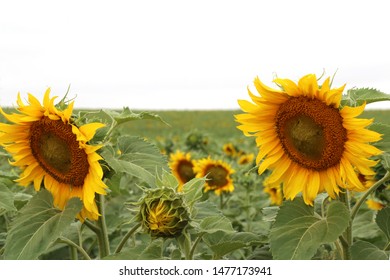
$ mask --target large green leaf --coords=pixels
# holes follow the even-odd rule
[[[121,113],[114,112],[110,112],[110,113],[114,118],[118,124],[118,125],[127,122],[137,120],[143,120],[148,119],[157,120],[169,126],[160,116],[154,113],[148,112],[142,112],[138,113],[132,112],[128,107],[124,107]]]
[[[210,234],[204,236],[203,239],[210,249],[217,255],[221,257],[235,250],[246,247],[259,244],[264,243],[265,239],[261,236],[248,232],[231,232],[217,231],[216,233]]]
[[[113,154],[109,149],[105,149],[102,154],[103,157],[109,166],[117,173],[125,173],[136,177],[145,182],[150,186],[154,186],[156,182],[156,175],[161,175],[163,170],[168,170],[167,161],[166,157],[161,154],[155,145],[149,143],[138,137],[130,136],[120,136],[117,141],[118,150],[119,150],[118,154]]]
[[[230,232],[234,232],[234,230],[231,223],[229,219],[223,216],[217,215],[219,216],[212,216],[204,218],[202,220],[199,225],[199,232],[209,233],[213,233],[219,231]]]
[[[304,203],[302,198],[297,198],[293,201],[286,201],[281,207],[278,213],[274,224],[271,230],[270,239],[271,248],[274,259],[308,259],[312,258],[319,246],[324,243],[334,242],[343,232],[347,228],[349,220],[349,213],[345,205],[338,201],[334,201],[329,204],[327,211],[327,216],[323,218],[314,215],[313,207],[309,206]]]
[[[12,223],[11,228],[7,237],[6,242],[4,255],[5,259],[36,259],[50,247],[72,223],[82,207],[81,201],[76,198],[70,200],[62,212],[53,207],[53,199],[51,194],[47,190],[42,190],[33,197],[20,211],[20,213]]]
[[[188,182],[183,185],[183,190],[185,199],[187,203],[187,204],[190,208],[192,210],[194,204],[199,201],[202,197],[203,193],[203,189],[205,182],[205,178],[194,178]]]
[[[14,205],[14,196],[13,192],[9,190],[9,189],[6,185],[1,182],[0,183],[0,210],[11,211],[15,211],[17,210],[15,206]]]
[[[389,256],[382,250],[381,250],[374,245],[368,242],[364,241],[356,241],[351,247],[352,260],[388,260]]]
[[[164,240],[161,238],[151,241],[149,244],[145,243],[141,243],[131,248],[125,248],[122,252],[115,254],[110,255],[104,258],[104,260],[154,260],[163,259],[162,252],[163,254],[163,246]]]
[[[390,101],[390,95],[373,88],[354,88],[347,91],[347,95],[343,97],[342,104],[343,105],[358,106],[366,102],[367,104],[380,101]]]
[[[390,125],[382,123],[377,123],[375,122],[369,126],[369,129],[377,132],[381,134],[382,134],[382,139],[379,141],[371,144],[384,151],[390,151]]]
[[[378,212],[376,219],[376,222],[379,227],[386,235],[389,241],[390,241],[390,208],[388,207],[386,207]]]

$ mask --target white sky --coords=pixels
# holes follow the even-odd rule
[[[25,97],[28,91],[41,98],[46,88],[51,86],[53,94],[62,96],[71,83],[71,97],[77,95],[75,107],[114,108],[128,107],[135,109],[238,109],[237,99],[249,99],[246,89],[257,75],[270,86],[274,75],[295,80],[308,73],[322,74],[324,68],[328,77],[337,70],[334,87],[347,83],[347,88],[358,87],[373,87],[390,94],[390,45],[389,34],[390,20],[387,1],[342,1],[338,0],[308,1],[275,0],[263,1],[164,0],[154,1],[86,1],[0,0],[0,106],[14,105],[18,91]],[[390,102],[380,102],[379,107],[390,109]]]

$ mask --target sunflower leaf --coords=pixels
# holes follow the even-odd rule
[[[17,211],[16,207],[14,205],[14,196],[13,192],[9,190],[9,189],[6,185],[1,182],[0,183],[0,210],[4,209],[6,211]]]
[[[203,187],[205,183],[205,178],[194,178],[189,181],[183,185],[183,190],[186,202],[187,202],[188,206],[192,209],[193,205],[202,198],[203,194]]]
[[[214,233],[218,231],[230,232],[234,232],[234,230],[231,223],[229,219],[223,216],[218,215],[216,216],[210,216],[205,218],[200,222],[199,227],[200,232],[209,233]]]
[[[23,260],[24,259],[36,259],[42,254],[47,251],[50,246],[54,243],[71,224],[74,220],[77,213],[79,213],[82,207],[81,201],[76,198],[70,200],[62,212],[53,207],[53,196],[46,190],[42,190],[31,199],[20,211],[20,213],[12,223],[11,228],[7,236],[4,255],[5,259]]]
[[[369,126],[369,129],[377,132],[381,134],[382,134],[382,139],[379,141],[371,144],[373,145],[380,149],[384,151],[390,151],[390,126],[389,124],[379,123],[375,122]]]
[[[340,202],[334,201],[329,204],[326,217],[320,217],[314,216],[314,208],[305,204],[302,198],[297,198],[293,201],[287,201],[281,206],[276,218],[275,222],[271,230],[270,241],[271,248],[274,259],[311,259],[314,255],[321,244],[326,243],[334,242],[348,226],[349,217],[349,213],[345,205]]]
[[[351,251],[352,259],[355,260],[388,260],[389,258],[385,251],[381,250],[378,248],[373,244],[366,241],[356,241],[351,247]]]
[[[373,88],[354,88],[349,90],[348,89],[346,98],[342,100],[342,105],[361,106],[365,101],[367,104],[382,101],[390,101],[390,95]]]
[[[112,114],[118,125],[122,124],[126,122],[137,120],[143,120],[148,119],[157,120],[167,125],[167,126],[171,126],[163,120],[159,115],[149,112],[144,112],[136,113],[131,111],[128,107],[124,107],[121,113],[113,112],[112,113]]]
[[[246,247],[261,244],[266,242],[265,238],[257,234],[252,233],[248,232],[230,232],[218,231],[212,234],[209,234],[203,237],[204,241],[213,252],[219,257],[221,257],[235,250]]]
[[[167,159],[159,151],[156,146],[143,140],[142,138],[134,136],[122,136],[117,139],[118,154],[114,155],[113,153],[106,149],[102,152],[102,156],[110,167],[117,173],[125,173],[138,178],[145,182],[150,186],[154,186],[156,182],[156,175],[161,175],[163,170],[168,170]]]
[[[376,222],[379,227],[386,235],[389,242],[390,242],[390,208],[388,207],[385,208],[381,210],[377,213]]]

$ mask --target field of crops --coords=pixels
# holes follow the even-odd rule
[[[281,194],[275,189],[265,189],[264,179],[270,174],[258,175],[255,160],[258,151],[254,138],[245,136],[237,129],[234,117],[240,111],[155,111],[146,113],[125,111],[123,112],[78,112],[78,119],[86,123],[98,120],[108,124],[112,119],[116,124],[98,130],[92,143],[105,143],[100,152],[103,160],[104,181],[108,187],[107,194],[96,196],[100,217],[97,221],[74,221],[74,216],[81,208],[80,201],[71,200],[61,212],[53,204],[53,198],[49,192],[43,190],[36,192],[33,187],[22,188],[13,182],[20,175],[20,170],[9,164],[10,156],[3,150],[1,163],[0,200],[0,257],[8,259],[218,259],[344,259],[341,241],[337,240],[337,231],[326,229],[335,236],[306,241],[311,250],[297,243],[289,244],[287,254],[283,253],[283,247],[288,240],[280,240],[273,225],[278,214],[287,221],[290,209],[306,215],[304,223],[312,223],[314,230],[323,229],[322,221],[337,219],[338,215],[348,221],[342,204],[330,202],[325,194],[319,195],[313,207],[307,206],[299,198],[287,203],[289,208],[280,208]],[[389,243],[387,236],[389,229],[376,222],[376,211],[363,204],[355,220],[353,231],[356,246],[352,248],[352,258],[365,259],[365,250],[369,247],[372,252],[369,258],[378,259],[388,258]],[[211,178],[225,187],[220,192],[212,188],[205,188],[207,174],[190,175],[183,165],[176,171],[189,178],[179,193],[180,179],[174,174],[180,150],[182,158],[194,163],[200,171],[204,165],[214,164],[220,173]],[[389,111],[366,111],[361,117],[372,118],[379,122],[390,124]],[[304,229],[301,224],[291,228],[289,238],[303,238],[300,229],[311,235],[310,228]],[[352,205],[362,196],[357,193],[350,193]],[[378,195],[384,200],[389,199],[382,186]],[[300,253],[296,255],[288,255],[292,248]],[[387,221],[387,211],[379,217]],[[46,236],[47,231],[53,232],[50,237]],[[270,243],[274,247],[274,251],[270,251]]]

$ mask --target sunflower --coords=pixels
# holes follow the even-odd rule
[[[172,171],[173,175],[177,178],[179,182],[178,191],[181,192],[182,190],[183,185],[195,177],[195,174],[193,170],[194,165],[194,161],[190,159],[192,158],[190,153],[184,153],[180,151],[176,151],[176,153],[170,155],[169,165]]]
[[[231,157],[235,157],[237,155],[237,151],[235,147],[232,143],[227,143],[223,145],[223,150],[226,155]]]
[[[345,85],[339,88],[330,89],[330,78],[326,79],[323,84],[319,87],[315,74],[310,74],[301,78],[297,84],[291,80],[278,78],[273,81],[279,86],[281,90],[275,90],[263,84],[258,78],[254,79],[254,84],[260,96],[256,96],[248,89],[249,95],[254,103],[239,99],[239,105],[245,113],[236,115],[236,121],[242,124],[237,127],[248,136],[255,136],[259,152],[256,159],[259,175],[267,169],[273,170],[268,181],[272,184],[283,183],[283,193],[287,199],[292,199],[301,191],[306,204],[313,205],[313,201],[318,193],[325,191],[334,199],[339,193],[341,188],[359,191],[364,191],[368,188],[360,181],[355,170],[365,176],[375,175],[372,168],[377,162],[368,158],[383,152],[368,143],[381,140],[381,135],[366,128],[373,120],[354,118],[363,112],[365,105],[339,108]]]
[[[282,188],[280,184],[270,184],[269,181],[269,177],[265,179],[263,183],[264,189],[263,187],[263,192],[269,195],[269,198],[271,202],[271,204],[280,206],[282,204],[283,200]]]
[[[42,105],[33,95],[28,94],[28,105],[23,104],[19,93],[17,99],[18,113],[7,114],[0,107],[0,113],[12,124],[0,123],[0,131],[4,133],[0,137],[0,144],[13,156],[13,160],[10,164],[22,169],[21,177],[15,181],[22,186],[27,186],[32,183],[36,191],[40,190],[42,182],[47,190],[52,193],[54,200],[54,205],[60,209],[64,209],[67,201],[73,197],[79,197],[83,202],[83,208],[77,217],[82,221],[86,218],[97,221],[99,214],[95,200],[95,193],[104,194],[107,187],[102,180],[103,172],[99,162],[102,158],[95,152],[103,146],[93,146],[86,143],[94,137],[95,131],[105,125],[98,123],[91,123],[78,127],[72,123],[71,118],[74,102],[70,103],[67,108],[61,111],[54,104],[56,97],[50,98],[50,89],[46,89]]]
[[[231,177],[234,171],[229,165],[221,160],[213,160],[209,157],[207,158],[201,159],[195,162],[194,171],[196,173],[196,177],[199,178],[207,177],[205,184],[205,192],[210,191],[214,191],[216,195],[221,195],[222,192],[233,192],[234,188],[233,181]]]
[[[254,160],[254,155],[253,153],[247,154],[244,153],[240,155],[237,161],[238,163],[238,164],[242,165],[250,163]]]
[[[372,199],[368,199],[367,198],[366,203],[369,209],[376,211],[378,211],[384,208],[386,205],[376,200]]]

